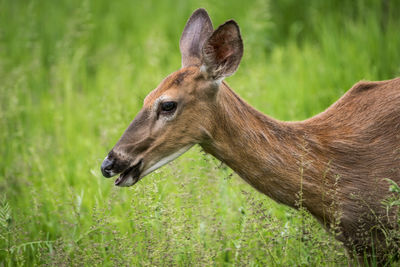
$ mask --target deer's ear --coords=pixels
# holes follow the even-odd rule
[[[202,49],[202,54],[203,66],[205,67],[205,71],[210,75],[212,79],[220,80],[233,74],[238,67],[243,54],[243,44],[240,33],[239,27],[235,21],[230,20],[218,27],[205,43]]]
[[[210,37],[213,32],[213,28],[211,20],[208,14],[204,8],[200,8],[193,12],[193,13],[189,19],[183,31],[179,44],[182,57],[182,67],[186,67],[192,65],[201,65],[202,48],[205,41]]]

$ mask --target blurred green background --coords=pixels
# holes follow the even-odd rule
[[[233,17],[240,25],[245,48],[243,60],[237,74],[227,79],[231,87],[249,103],[266,114],[282,120],[302,120],[323,111],[359,80],[383,80],[400,76],[400,0],[324,0],[173,1],[41,0],[0,0],[0,266],[33,265],[72,266],[114,265],[255,266],[331,266],[348,264],[343,248],[303,210],[295,211],[275,203],[248,186],[228,168],[195,147],[180,158],[152,174],[131,188],[115,188],[112,180],[102,178],[99,170],[101,162],[141,107],[143,99],[168,74],[180,68],[179,38],[187,19],[194,10],[200,7],[206,8],[216,26]]]

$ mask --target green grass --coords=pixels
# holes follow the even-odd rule
[[[132,188],[116,188],[111,180],[103,179],[99,170],[102,160],[141,107],[143,99],[166,76],[180,67],[179,38],[186,21],[194,9],[205,6],[216,26],[233,17],[241,27],[246,52],[238,72],[227,80],[233,89],[259,110],[281,120],[301,120],[323,111],[359,80],[382,80],[400,76],[399,0],[391,0],[388,11],[381,7],[384,1],[304,1],[220,1],[216,4],[211,1],[102,1],[0,0],[0,266],[29,265],[141,265],[294,266],[347,265],[343,248],[304,211],[296,211],[277,204],[255,191],[227,168],[195,147],[176,161],[150,175]]]

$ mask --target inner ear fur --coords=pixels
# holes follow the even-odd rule
[[[186,24],[181,37],[179,45],[182,57],[182,67],[187,67],[193,65],[201,65],[202,48],[206,40],[210,37],[214,30],[212,24],[211,20],[208,14],[205,9],[200,8],[193,12],[193,13]]]
[[[202,50],[202,55],[203,63],[209,75],[215,80],[222,79],[231,75],[236,71],[238,67],[243,54],[243,45],[238,24],[233,20],[229,20],[217,28],[205,43]]]

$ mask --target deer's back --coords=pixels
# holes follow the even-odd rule
[[[352,173],[352,177],[359,177],[365,181],[367,177],[384,178],[391,178],[400,183],[400,78],[378,82],[360,82],[356,84],[342,97],[324,112],[308,120],[309,128],[318,138],[317,142],[326,149],[326,154],[334,160],[338,168],[342,167],[344,172]]]
[[[384,225],[390,228],[382,202],[389,194],[389,184],[385,177],[400,184],[400,77],[392,80],[376,82],[360,82],[356,84],[342,97],[324,112],[302,123],[310,136],[314,136],[314,142],[310,144],[314,147],[314,151],[322,151],[318,157],[329,163],[329,172],[332,180],[337,179],[338,200],[342,210],[341,221],[343,228],[343,242],[349,239],[356,240],[362,231],[366,232],[382,219]],[[361,224],[364,228],[360,229]]]

